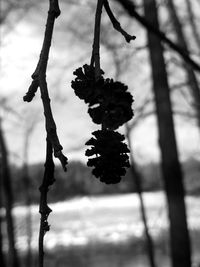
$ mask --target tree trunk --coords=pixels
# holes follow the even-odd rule
[[[186,217],[186,212],[184,200],[184,192],[181,167],[179,162],[174,128],[174,124],[172,114],[172,109],[170,97],[170,93],[164,59],[163,52],[163,47],[158,37],[152,33],[148,32],[147,34],[150,57],[150,61],[152,68],[153,87],[155,99],[159,136],[159,143],[161,151],[162,163],[162,170],[168,204],[168,210],[170,226],[170,231],[171,253],[173,267],[191,267],[191,260],[190,243]],[[155,0],[143,0],[145,17],[149,22],[157,28],[159,27],[156,4]]]
[[[140,174],[137,170],[134,160],[132,152],[132,147],[130,137],[130,130],[127,125],[126,128],[126,135],[128,142],[128,143],[130,150],[131,171],[137,193],[139,198],[140,204],[140,206],[141,218],[144,225],[145,234],[146,238],[146,247],[148,255],[149,261],[151,267],[156,267],[154,251],[154,246],[149,230],[146,213],[145,207],[142,194],[142,187],[141,182],[142,178]]]
[[[1,266],[6,267],[6,265],[3,249],[3,240],[2,225],[3,221],[1,213],[0,215],[0,260]],[[2,176],[0,171],[0,210],[3,206],[3,201],[2,194],[3,192],[2,187],[3,187],[2,180]],[[1,161],[0,163],[0,170],[1,168]]]
[[[125,127],[126,129],[126,136],[129,146],[130,150],[131,168],[130,167],[134,185],[139,198],[140,206],[141,219],[144,225],[145,234],[146,240],[146,249],[149,261],[150,267],[156,267],[154,251],[154,247],[152,239],[149,230],[146,213],[145,207],[142,194],[142,184],[141,186],[142,177],[138,171],[135,163],[132,151],[132,147],[130,137],[131,128],[127,123]],[[111,47],[111,52],[113,55],[113,57],[115,64],[116,71],[115,76],[115,80],[120,80],[120,76],[122,73],[121,69],[122,69],[121,63],[122,61],[121,59],[117,57],[117,51],[115,47]],[[105,43],[106,45],[106,40]]]
[[[187,79],[189,84],[189,88],[191,89],[191,93],[193,98],[193,104],[196,111],[197,122],[200,129],[200,90],[199,85],[197,80],[193,69],[190,65],[185,62],[183,62],[183,65],[185,69],[187,75]],[[183,32],[182,26],[176,11],[173,0],[168,0],[167,3],[168,8],[171,16],[171,19],[173,23],[174,29],[176,33],[179,46],[181,46],[188,55],[190,54],[189,51],[186,39]]]
[[[26,262],[26,266],[31,267],[32,265],[32,251],[31,247],[32,235],[32,220],[31,209],[31,205],[30,186],[30,178],[28,172],[28,168],[27,163],[24,163],[23,170],[23,181],[25,196],[25,203],[27,211],[26,218],[26,227],[27,243],[27,247]]]
[[[3,181],[3,188],[5,195],[5,202],[6,216],[7,230],[9,246],[9,262],[8,266],[13,267],[19,267],[19,262],[16,248],[15,247],[15,237],[14,224],[12,215],[13,197],[11,184],[11,180],[9,167],[8,162],[8,155],[6,145],[3,134],[3,132],[1,124],[1,119],[0,122],[0,144],[1,164],[1,170],[0,170]]]
[[[22,171],[22,175],[24,188],[25,196],[25,204],[27,209],[26,220],[26,225],[27,243],[27,247],[26,262],[26,266],[32,267],[32,258],[33,260],[32,253],[31,245],[32,237],[32,224],[31,205],[31,195],[30,188],[31,190],[30,181],[28,166],[28,156],[29,142],[30,136],[32,132],[32,127],[26,131],[25,132],[24,140],[23,157],[23,162],[24,160]]]
[[[0,218],[0,259],[1,265],[2,267],[6,267],[4,254],[3,251],[3,243],[2,228],[2,218]]]

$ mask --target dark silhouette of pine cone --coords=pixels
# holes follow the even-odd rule
[[[106,129],[114,130],[128,121],[133,117],[132,105],[133,99],[132,95],[127,91],[128,87],[122,83],[117,81],[115,82],[111,79],[106,79],[100,88],[100,92],[94,100],[93,105],[89,105],[89,109],[88,112],[92,119],[94,123],[99,124],[103,124]]]
[[[120,182],[122,176],[124,176],[126,172],[126,168],[130,166],[129,162],[129,158],[127,154],[129,150],[126,144],[122,142],[126,139],[120,133],[108,130],[99,130],[92,133],[93,137],[85,144],[91,146],[91,149],[86,149],[86,156],[90,157],[91,156],[96,156],[89,159],[87,165],[94,168],[92,172],[97,178],[100,178],[100,181],[109,184],[115,184]]]
[[[95,81],[95,74],[94,67],[93,67],[86,64],[81,67],[77,69],[72,73],[78,77],[74,78],[76,79],[72,81],[71,86],[74,90],[75,94],[81,99],[85,101],[85,103],[87,103],[91,104],[94,100],[95,97],[96,99],[96,94],[98,94],[98,87],[103,83],[104,83],[102,75],[98,82]],[[101,69],[101,73],[103,74],[103,72]]]

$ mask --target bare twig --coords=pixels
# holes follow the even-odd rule
[[[36,93],[39,86],[39,80],[35,78],[35,80],[34,78],[29,88],[27,93],[26,94],[23,98],[23,100],[27,102],[31,102],[35,95],[35,93]]]
[[[43,246],[44,236],[47,231],[49,231],[50,227],[47,220],[50,213],[52,211],[47,204],[47,194],[50,186],[54,183],[55,179],[54,178],[54,165],[53,158],[52,153],[53,155],[52,143],[47,133],[46,146],[46,155],[45,170],[44,174],[43,181],[39,189],[41,193],[40,198],[40,206],[39,211],[41,215],[40,227],[39,238],[39,267],[43,267],[44,257],[44,248]]]
[[[136,36],[132,36],[128,34],[125,30],[122,29],[120,24],[118,20],[115,17],[111,9],[110,8],[109,4],[107,0],[104,0],[103,4],[106,11],[113,25],[114,29],[121,33],[124,37],[125,39],[128,43],[132,40],[135,40],[136,38]]]
[[[47,136],[46,143],[47,143],[46,158],[44,176],[43,181],[39,189],[41,193],[40,200],[40,206],[39,211],[41,215],[40,229],[39,236],[39,267],[43,267],[44,261],[44,250],[43,245],[44,237],[45,233],[49,230],[49,225],[47,220],[49,215],[51,211],[47,204],[47,195],[50,185],[52,185],[55,180],[54,177],[54,172],[53,151],[55,157],[59,158],[64,170],[66,171],[67,159],[62,152],[62,147],[60,143],[57,135],[56,126],[52,113],[48,91],[46,79],[46,72],[53,31],[55,19],[60,15],[60,11],[58,3],[58,0],[49,0],[49,8],[44,39],[42,48],[38,64],[35,71],[32,76],[33,81],[25,97],[24,96],[24,101],[30,102],[33,98],[39,86],[40,87],[41,97],[43,104]]]
[[[33,81],[27,93],[24,97],[24,101],[30,102],[33,98],[38,87],[40,87],[41,96],[43,104],[46,124],[46,130],[52,145],[54,152],[55,157],[59,158],[64,170],[66,171],[67,159],[62,152],[62,147],[60,143],[57,135],[56,126],[51,110],[50,101],[46,79],[46,72],[48,60],[49,53],[53,31],[55,19],[60,15],[60,11],[58,3],[58,0],[49,0],[49,8],[46,26],[45,34],[42,48],[39,61],[37,65],[36,69],[32,76]]]

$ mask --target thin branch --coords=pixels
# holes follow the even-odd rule
[[[39,211],[41,215],[40,225],[39,238],[39,267],[43,267],[44,259],[44,236],[46,232],[50,230],[50,227],[47,220],[50,213],[52,211],[47,204],[47,195],[49,188],[54,182],[55,181],[54,176],[54,168],[53,155],[52,157],[53,151],[51,141],[47,133],[46,145],[47,149],[46,150],[46,155],[45,170],[44,174],[43,181],[39,189],[41,193],[40,198],[40,206]]]
[[[35,80],[34,78],[29,88],[27,93],[26,94],[23,98],[24,101],[27,102],[31,102],[35,95],[35,93],[36,93],[39,86],[39,80],[35,78]]]
[[[55,19],[60,15],[60,11],[58,3],[58,0],[49,0],[49,8],[44,39],[42,48],[39,61],[37,65],[36,69],[32,76],[33,81],[27,93],[24,97],[24,101],[30,102],[33,98],[37,90],[38,86],[40,87],[41,97],[43,104],[45,118],[46,124],[46,130],[54,150],[54,156],[59,158],[64,170],[66,171],[67,159],[62,152],[62,147],[57,136],[56,125],[52,114],[46,79],[46,72],[48,60],[52,37]]]
[[[40,227],[39,236],[39,267],[43,267],[44,263],[44,235],[50,228],[47,220],[49,215],[51,211],[47,204],[47,195],[49,188],[55,181],[54,176],[54,172],[53,151],[55,157],[59,158],[64,170],[66,171],[67,159],[62,153],[62,147],[59,141],[57,134],[55,121],[54,121],[51,108],[50,101],[46,79],[46,73],[48,61],[49,54],[53,32],[55,19],[60,15],[60,11],[58,3],[58,0],[49,0],[49,8],[43,44],[38,64],[32,76],[33,81],[25,97],[24,96],[24,101],[30,102],[34,97],[38,87],[40,87],[41,97],[43,105],[44,111],[46,131],[47,135],[46,144],[47,144],[46,155],[45,169],[44,174],[43,181],[39,189],[41,193],[40,200],[40,206],[39,211],[41,215]]]
[[[190,112],[185,111],[176,109],[174,110],[173,111],[173,115],[178,115],[184,118],[189,119],[196,119],[196,118],[195,114],[193,114]]]
[[[124,37],[125,39],[128,43],[132,40],[135,40],[136,38],[136,36],[132,36],[128,34],[125,30],[122,29],[120,24],[118,20],[115,17],[113,13],[110,8],[109,4],[107,0],[104,0],[103,5],[104,3],[104,7],[113,25],[114,29],[121,33]]]
[[[195,106],[197,105],[192,101],[189,99],[187,94],[182,87],[181,89],[180,87],[179,91],[181,95],[185,101],[185,102],[188,106],[188,107],[192,108],[191,107],[193,108],[197,108]]]
[[[127,127],[131,129],[135,127],[141,119],[143,119],[155,113],[154,109],[153,111],[146,111],[146,109],[147,105],[154,102],[154,101],[151,97],[147,97],[144,101],[137,109],[136,113],[137,115],[134,120],[127,124]]]
[[[145,119],[155,114],[156,113],[154,109],[147,111],[145,113],[145,111],[137,115],[131,124],[128,124],[128,128],[131,130],[135,128],[140,122],[144,122]]]
[[[171,85],[170,87],[172,91],[179,90],[183,88],[184,87],[188,86],[188,82],[184,81],[186,82],[183,82],[176,84]]]
[[[195,22],[195,16],[193,11],[192,2],[191,4],[190,0],[186,0],[186,4],[188,12],[188,14],[189,22],[190,22],[193,33],[194,38],[196,41],[196,43],[199,49],[200,49],[200,34],[199,34],[197,26]]]
[[[126,126],[129,131],[133,130],[140,122],[144,122],[144,120],[151,116],[156,114],[155,110],[153,108],[152,110],[141,112],[143,113],[139,113],[131,123],[127,123]],[[184,118],[191,119],[195,119],[196,117],[195,115],[189,112],[184,111],[176,109],[177,110],[173,110],[173,115],[178,115]]]
[[[131,17],[133,17],[149,31],[153,33],[165,43],[171,47],[174,50],[188,63],[196,70],[199,72],[200,72],[200,65],[196,62],[179,46],[172,41],[167,37],[166,37],[165,33],[161,31],[150,23],[142,16],[135,10],[135,5],[129,0],[115,0],[120,3]]]
[[[105,0],[98,0],[97,5],[95,19],[94,39],[93,44],[92,56],[91,60],[91,64],[92,66],[94,62],[95,64],[95,79],[98,80],[101,75],[100,66],[100,56],[99,52],[100,46],[100,31],[101,17],[103,2]]]

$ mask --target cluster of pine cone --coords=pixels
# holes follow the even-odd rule
[[[130,151],[124,142],[124,136],[114,130],[121,126],[132,118],[133,114],[132,108],[133,96],[127,91],[128,87],[122,83],[117,81],[116,82],[111,79],[105,79],[103,76],[104,72],[102,70],[99,79],[95,80],[95,68],[86,64],[84,66],[77,69],[73,73],[76,77],[72,84],[75,94],[87,104],[88,104],[88,112],[94,123],[102,125],[102,130],[95,131],[91,134],[96,138],[92,138],[85,144],[92,147],[86,150],[86,156],[90,157],[95,155],[95,157],[89,159],[87,165],[94,168],[92,173],[104,183],[111,184],[120,182],[121,178],[126,172],[125,168],[129,167],[129,158],[127,154]]]

